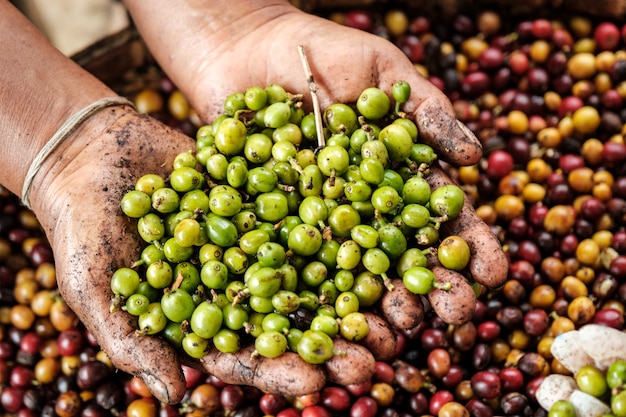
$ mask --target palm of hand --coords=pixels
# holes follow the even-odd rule
[[[179,400],[185,392],[182,372],[172,348],[159,338],[135,336],[136,319],[118,309],[110,313],[112,295],[110,282],[113,271],[122,266],[129,266],[139,258],[140,240],[136,233],[136,224],[124,216],[120,209],[120,199],[124,192],[132,188],[136,180],[145,173],[158,173],[164,176],[174,157],[180,152],[192,149],[193,143],[189,138],[167,129],[148,117],[120,118],[120,123],[82,148],[74,158],[67,158],[59,182],[45,188],[46,195],[55,197],[47,199],[45,208],[36,210],[55,254],[59,290],[66,301],[96,338],[118,368],[154,381],[157,396],[164,401]],[[154,377],[159,377],[160,385]]]
[[[211,48],[195,48],[192,61],[176,60],[165,64],[167,70],[195,105],[197,110],[210,121],[222,112],[220,105],[228,95],[256,85],[263,87],[270,83],[276,83],[293,93],[304,93],[306,102],[311,110],[308,98],[309,85],[298,51],[299,46],[303,47],[313,73],[322,109],[335,102],[349,103],[355,102],[364,87],[377,86],[389,92],[392,84],[400,79],[408,79],[418,93],[413,95],[412,107],[407,111],[415,111],[414,107],[427,97],[434,96],[445,101],[440,91],[419,76],[413,65],[399,49],[380,37],[340,25],[319,17],[294,11],[257,26],[216,43],[208,33],[204,38],[204,44],[211,38]],[[245,26],[246,22],[232,23],[238,26]]]

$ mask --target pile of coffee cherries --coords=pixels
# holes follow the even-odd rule
[[[433,190],[425,179],[436,156],[432,148],[418,141],[418,127],[398,111],[410,94],[410,86],[401,80],[393,85],[393,98],[374,86],[364,90],[354,106],[336,102],[323,110],[323,131],[317,127],[314,113],[303,114],[301,96],[286,92],[281,86],[253,87],[229,96],[224,103],[224,113],[211,124],[200,127],[196,135],[197,151],[177,155],[168,179],[147,172],[121,200],[122,212],[136,220],[139,234],[146,243],[138,268],[124,267],[113,272],[111,287],[121,308],[136,316],[140,334],[161,335],[193,358],[202,358],[210,345],[224,353],[237,353],[242,343],[253,337],[256,355],[276,358],[288,350],[296,352],[307,362],[321,364],[334,355],[333,338],[338,335],[352,342],[364,339],[370,330],[362,310],[377,304],[386,288],[392,290],[391,277],[400,276],[409,290],[426,296],[438,283],[428,267],[425,252],[432,248],[443,265],[461,271],[469,261],[469,246],[460,236],[446,251],[437,251],[440,224],[458,216],[464,203],[464,192],[452,183]]]
[[[509,280],[501,290],[482,292],[473,321],[463,326],[449,326],[430,315],[419,330],[405,335],[406,347],[398,359],[423,371],[428,382],[413,394],[398,371],[388,379],[377,373],[372,384],[356,395],[379,399],[379,385],[382,379],[397,389],[390,405],[379,401],[370,415],[414,415],[419,414],[446,415],[466,409],[472,416],[511,415],[547,415],[533,395],[547,375],[570,373],[550,352],[551,343],[559,335],[593,322],[623,330],[626,287],[620,282],[625,273],[624,221],[626,189],[623,166],[626,153],[623,137],[625,116],[622,107],[626,77],[623,28],[618,23],[579,15],[509,16],[502,10],[488,10],[450,16],[451,25],[433,25],[431,18],[416,10],[379,8],[346,10],[326,15],[330,19],[389,38],[409,56],[418,70],[449,96],[460,120],[468,124],[484,145],[484,159],[475,166],[448,169],[473,201],[478,212],[500,239],[510,259]]]

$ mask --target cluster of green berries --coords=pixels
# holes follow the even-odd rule
[[[427,253],[439,244],[439,224],[459,215],[465,197],[460,187],[448,185],[432,190],[425,178],[437,156],[431,147],[418,141],[418,127],[400,112],[400,105],[408,100],[411,87],[401,80],[393,85],[391,98],[378,88],[366,88],[354,105],[335,103],[316,116],[323,120],[324,145],[320,147],[315,113],[304,114],[301,95],[288,94],[281,86],[253,87],[226,98],[223,115],[197,131],[195,150],[178,154],[168,178],[149,173],[138,179],[134,188],[121,198],[121,209],[127,216],[137,220],[137,232],[146,244],[138,263],[116,270],[111,278],[114,305],[136,316],[140,334],[160,335],[192,357],[199,358],[212,346],[222,352],[237,352],[242,344],[254,342],[256,354],[273,358],[290,349],[310,363],[322,363],[333,355],[333,338],[340,337],[359,342],[370,331],[363,311],[377,303],[386,288],[391,291],[390,274],[403,277],[409,290],[424,295],[436,285],[433,273],[427,267]],[[454,269],[463,269],[470,258],[466,242],[457,237],[439,259]]]

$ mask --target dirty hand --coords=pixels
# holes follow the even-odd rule
[[[157,174],[167,178],[176,154],[195,149],[193,140],[126,106],[116,106],[102,110],[87,121],[67,140],[66,145],[50,154],[42,168],[44,173],[35,178],[31,195],[33,209],[46,232],[55,256],[59,291],[67,303],[91,332],[117,368],[140,377],[160,401],[177,403],[185,393],[185,383],[178,353],[162,338],[143,335],[137,331],[137,318],[118,308],[112,308],[114,297],[111,287],[111,276],[119,267],[129,267],[140,259],[143,242],[137,233],[137,220],[128,218],[120,209],[120,202],[123,195],[132,188],[140,177],[148,173]],[[289,395],[298,395],[319,391],[329,380],[343,384],[359,383],[368,380],[374,372],[375,358],[388,359],[395,353],[394,333],[386,323],[373,316],[368,318],[372,331],[362,346],[335,340],[335,350],[345,353],[336,355],[323,366],[310,365],[291,351],[274,360],[251,356],[254,346],[247,346],[235,354],[222,354],[212,347],[201,361],[206,370],[227,381],[259,387],[265,391]],[[182,353],[181,357],[190,366],[201,366]],[[378,347],[379,340],[390,340]]]
[[[389,94],[395,81],[403,80],[409,83],[412,93],[402,110],[418,125],[420,139],[435,148],[440,159],[457,166],[475,164],[481,159],[482,147],[472,132],[456,119],[450,102],[442,92],[422,77],[401,50],[383,38],[341,25],[301,11],[284,0],[266,1],[246,1],[180,2],[176,19],[164,12],[168,7],[149,6],[140,1],[126,0],[127,5],[148,46],[166,72],[191,101],[195,108],[208,123],[223,112],[222,104],[229,94],[245,91],[248,87],[278,84],[293,93],[303,93],[311,110],[309,87],[298,51],[299,46],[303,47],[313,75],[322,110],[335,102],[354,103],[365,87],[377,86]],[[508,263],[500,244],[489,228],[479,217],[467,200],[460,217],[444,226],[443,235],[461,235],[470,245],[472,256],[468,269],[473,280],[489,288],[498,288],[505,282],[508,271]],[[434,266],[441,281],[459,283],[458,289],[433,301],[448,322],[465,322],[471,317],[475,303],[466,280],[457,273]],[[429,181],[434,188],[452,182],[442,169],[434,169]],[[446,312],[445,303],[455,306]]]
[[[43,166],[45,175],[36,176],[32,194],[33,208],[45,229],[54,251],[61,293],[118,368],[141,376],[158,399],[177,403],[185,393],[184,379],[176,353],[167,343],[157,338],[137,336],[135,319],[122,311],[110,311],[111,300],[110,277],[115,268],[131,265],[139,257],[140,239],[135,234],[135,225],[121,213],[119,204],[122,195],[146,172],[166,175],[173,159],[179,153],[194,148],[191,140],[125,107],[115,107],[99,113],[81,127],[63,149],[52,153]],[[234,37],[211,18],[204,23],[184,21],[184,12],[164,26],[160,26],[159,12],[146,14],[159,29],[152,37],[139,18],[137,23],[150,44],[159,38],[159,31],[170,36],[162,45],[152,44],[159,62],[207,121],[216,116],[226,96],[249,86],[278,83],[294,93],[308,89],[296,49],[299,44],[305,47],[318,87],[322,108],[334,102],[353,102],[363,87],[377,85],[387,92],[395,81],[403,79],[411,83],[413,94],[405,109],[419,126],[421,137],[444,155],[457,155],[448,161],[458,165],[476,163],[480,156],[480,147],[474,137],[455,120],[449,103],[443,95],[419,76],[401,53],[385,41],[299,12],[283,2],[236,19],[248,29]],[[293,353],[273,360],[250,361],[250,348],[244,348],[238,355],[223,355],[212,349],[201,362],[206,370],[227,381],[256,386],[265,390],[294,395],[317,391],[329,380],[344,384],[361,382],[373,375],[375,359],[387,359],[393,354],[393,342],[379,346],[365,342],[364,346],[345,343],[336,345],[347,355],[337,355],[322,367],[308,365]],[[467,202],[460,217],[448,225],[448,233],[465,234],[474,256],[469,269],[476,281],[497,288],[506,277],[506,262],[498,243]],[[471,315],[474,304],[473,293],[451,291],[449,295]],[[442,171],[436,168],[429,178],[433,187],[450,181]],[[393,335],[388,324],[373,315],[370,323]],[[447,317],[450,322],[469,320],[468,315]],[[305,375],[296,379],[283,378],[286,373]],[[176,43],[178,36],[183,36],[185,48]],[[210,40],[208,44],[194,42],[204,37]],[[242,10],[231,5],[222,10]],[[215,7],[220,2],[212,2],[205,7]],[[130,9],[143,7],[140,1]],[[182,25],[177,28],[167,26],[175,23]],[[191,13],[192,20],[202,15]]]

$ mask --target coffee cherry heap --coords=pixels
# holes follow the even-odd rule
[[[288,93],[281,85],[257,86],[230,95],[224,102],[224,112],[212,123],[198,128],[195,149],[176,156],[168,179],[147,173],[121,199],[121,211],[137,221],[137,232],[146,245],[138,262],[114,271],[110,285],[115,296],[111,308],[120,308],[137,317],[139,335],[159,335],[194,358],[201,358],[211,344],[224,353],[238,352],[242,343],[255,343],[255,356],[276,357],[288,350],[295,351],[307,362],[321,364],[334,355],[334,336],[357,342],[365,337],[370,329],[363,311],[375,306],[385,291],[393,291],[392,277],[401,277],[409,291],[426,296],[435,287],[445,290],[449,285],[437,283],[427,264],[428,256],[438,256],[442,265],[461,272],[469,262],[469,248],[460,236],[451,236],[438,254],[439,225],[460,215],[465,193],[456,185],[446,185],[433,190],[425,179],[437,156],[432,148],[418,141],[418,127],[399,110],[410,94],[410,86],[404,80],[393,84],[391,97],[375,86],[364,89],[355,104],[334,103],[322,113],[324,138],[319,138],[314,113],[304,114],[301,95]]]

